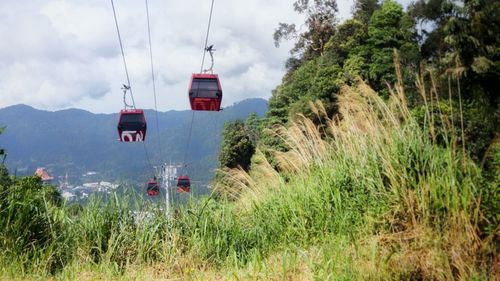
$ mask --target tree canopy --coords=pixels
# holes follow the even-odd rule
[[[428,97],[422,97],[415,81],[421,78],[425,87],[433,88],[438,97],[448,97],[450,106],[460,108],[460,115],[453,115],[454,124],[458,131],[463,131],[464,135],[460,142],[466,143],[470,153],[477,159],[481,159],[498,130],[499,103],[498,86],[500,82],[500,2],[492,0],[416,0],[406,10],[394,0],[355,0],[352,17],[341,23],[337,22],[337,6],[335,1],[304,1],[294,1],[293,6],[296,12],[305,15],[304,30],[297,30],[295,25],[280,23],[274,34],[276,45],[282,40],[287,39],[295,42],[291,58],[286,62],[287,71],[281,83],[273,90],[267,115],[261,122],[263,128],[270,128],[277,125],[285,125],[299,113],[314,120],[316,114],[310,107],[311,101],[320,100],[328,116],[335,116],[337,95],[343,85],[353,85],[360,79],[365,81],[382,96],[387,96],[389,90],[396,82],[396,65],[400,71],[408,99],[415,110],[424,105]],[[257,146],[262,145],[280,151],[286,150],[286,145],[279,139],[261,130]]]
[[[244,122],[240,120],[232,121],[225,124],[223,132],[223,138],[219,155],[219,167],[235,168],[240,167],[248,171],[250,164],[250,160],[255,150],[255,147],[252,141],[251,136],[247,130]],[[254,115],[253,119],[255,119]]]
[[[281,40],[286,39],[295,39],[295,45],[291,52],[294,54],[300,54],[305,60],[322,54],[325,46],[328,40],[335,32],[336,14],[338,10],[336,0],[316,0],[312,1],[306,0],[296,0],[293,5],[295,11],[306,16],[305,26],[307,30],[303,31],[297,30],[295,24],[280,23],[273,36],[275,41],[275,45],[279,46]]]

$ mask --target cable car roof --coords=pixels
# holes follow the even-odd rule
[[[120,111],[120,114],[144,114],[144,110],[142,109],[124,109]]]

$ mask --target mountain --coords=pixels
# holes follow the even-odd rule
[[[75,180],[87,172],[97,172],[101,180],[143,182],[153,175],[151,166],[166,162],[179,163],[186,159],[187,167],[185,172],[191,175],[195,180],[208,183],[217,165],[217,157],[221,139],[222,130],[225,122],[237,119],[245,119],[250,113],[254,112],[261,116],[267,111],[267,102],[262,99],[248,99],[225,108],[220,112],[197,112],[193,115],[192,111],[178,111],[158,112],[159,140],[154,110],[145,110],[148,129],[145,143],[122,143],[118,141],[117,128],[118,114],[94,114],[80,109],[70,109],[52,112],[40,110],[24,105],[17,105],[0,109],[0,127],[6,126],[6,130],[0,136],[0,148],[5,148],[8,154],[6,164],[10,171],[19,175],[32,175],[37,167],[46,167],[52,175],[57,176],[68,174]],[[192,118],[192,129],[191,140],[188,147],[187,143]]]

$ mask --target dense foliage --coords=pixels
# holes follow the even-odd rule
[[[347,87],[356,87],[362,80],[385,100],[390,100],[398,91],[408,104],[408,111],[411,117],[437,146],[461,155],[462,163],[472,160],[480,169],[484,177],[474,176],[471,180],[474,186],[470,203],[475,204],[482,215],[476,222],[479,229],[474,235],[498,241],[500,192],[498,188],[498,150],[500,111],[499,107],[500,63],[500,5],[498,1],[476,0],[455,1],[447,0],[419,0],[411,4],[406,11],[395,1],[359,0],[355,1],[353,17],[341,23],[336,22],[336,1],[297,1],[293,2],[295,10],[306,17],[305,30],[297,30],[295,25],[280,23],[274,34],[276,45],[283,39],[294,40],[295,46],[291,52],[292,56],[286,63],[287,71],[281,83],[273,92],[266,117],[261,119],[257,137],[257,152],[253,157],[248,175],[243,175],[236,170],[226,171],[225,176],[216,178],[224,186],[218,189],[232,197],[244,196],[237,201],[245,201],[256,196],[252,188],[256,181],[264,181],[267,188],[296,178],[285,173],[287,169],[282,164],[282,155],[293,150],[293,146],[281,135],[275,132],[291,130],[293,124],[304,117],[313,122],[317,127],[322,138],[327,140],[332,137],[325,120],[331,119],[341,121],[346,117],[339,109],[339,94]],[[399,152],[406,157],[421,157],[427,145],[415,146],[415,151],[407,150]],[[260,164],[267,162],[277,173],[263,173]],[[440,233],[442,229],[442,221],[435,221],[429,224]],[[283,177],[281,182],[273,181],[267,177],[279,175]],[[431,188],[434,193],[441,183],[433,182]],[[282,229],[271,235],[278,236],[280,232],[289,235],[288,230]],[[410,177],[420,177],[427,172],[420,171]],[[275,215],[280,216],[286,210],[279,210]],[[390,183],[384,178],[384,185],[389,188]],[[251,195],[246,199],[245,187]],[[309,218],[312,225],[318,218]],[[266,211],[275,212],[270,206]],[[410,170],[398,170],[402,173]],[[406,206],[411,210],[415,206]],[[494,250],[492,257],[497,257]]]
[[[245,170],[249,170],[251,156],[253,155],[255,148],[246,129],[245,124],[240,120],[230,122],[226,123],[222,134],[223,138],[219,155],[219,167],[235,168],[240,167]]]
[[[299,113],[313,119],[318,117],[309,105],[310,101],[321,100],[328,116],[337,115],[336,98],[344,85],[355,85],[359,79],[364,80],[383,97],[387,98],[397,80],[396,73],[400,72],[410,106],[417,114],[419,108],[440,103],[446,101],[455,131],[460,135],[456,145],[463,146],[477,163],[489,159],[486,154],[498,131],[500,116],[498,86],[500,82],[500,12],[498,1],[454,1],[446,0],[416,1],[405,11],[396,1],[357,0],[354,6],[353,17],[339,24],[335,19],[336,6],[330,1],[296,1],[294,5],[302,13],[306,10],[307,31],[301,34],[281,23],[276,31],[275,40],[286,38],[296,40],[296,47],[292,52],[294,64],[290,67],[281,84],[274,90],[269,102],[269,111],[262,121],[267,129],[277,125],[285,125]],[[328,39],[319,52],[311,52],[317,47],[297,48],[312,40],[304,40],[316,32],[324,42],[324,33],[311,26],[308,22],[315,22],[320,26],[328,26]],[[259,145],[286,152],[286,146],[274,136],[261,129]],[[318,16],[317,10],[318,6],[327,6],[331,8],[323,11],[330,16]],[[418,88],[418,84],[431,90],[426,98]],[[287,31],[295,36],[286,36]],[[398,64],[393,63],[397,55]],[[316,125],[322,120],[316,119]]]

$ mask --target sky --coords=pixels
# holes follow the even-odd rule
[[[0,108],[22,103],[43,110],[57,110],[71,108],[80,108],[96,113],[117,113],[123,106],[121,85],[127,83],[110,0],[0,0],[0,34],[3,41],[0,45]],[[293,0],[215,0],[209,43],[216,49],[214,71],[219,74],[223,90],[223,107],[248,98],[269,98],[274,88],[280,83],[285,70],[284,64],[290,53],[292,42],[281,44],[280,48],[275,48],[272,35],[279,22],[296,23],[299,27],[304,19],[293,10]],[[189,109],[187,86],[191,73],[200,72],[211,0],[148,0],[157,101],[156,106],[161,111]],[[145,0],[115,0],[115,6],[136,108],[155,109],[149,47]],[[352,0],[337,0],[340,19],[348,18],[352,9]],[[209,60],[205,60],[205,68],[209,67]]]

